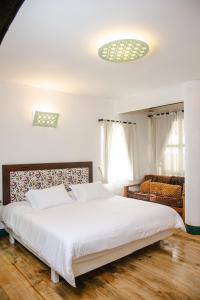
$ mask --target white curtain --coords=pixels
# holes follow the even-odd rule
[[[126,124],[117,122],[103,121],[101,123],[101,143],[102,147],[101,151],[102,155],[101,159],[102,163],[102,168],[101,166],[103,181],[105,182],[122,185],[126,183],[131,181],[139,176],[138,171],[137,147],[136,142],[136,124]]]
[[[108,180],[109,166],[109,162],[111,155],[112,142],[113,134],[113,122],[103,121],[101,123],[101,169],[102,181],[107,184]]]
[[[152,116],[150,120],[151,132],[151,150],[152,171],[158,174],[167,175],[184,175],[184,140],[184,134],[183,119],[184,114],[181,110],[180,112],[173,112],[168,114]]]
[[[152,151],[152,157],[157,173],[159,173],[160,166],[162,157],[172,126],[175,119],[175,113],[171,113],[169,114],[159,115],[155,115],[151,117],[151,131]]]
[[[127,151],[128,151],[129,164],[131,168],[132,179],[137,180],[140,178],[139,163],[138,143],[138,139],[137,135],[136,124],[122,124],[124,132],[125,139]]]
[[[160,165],[160,173],[164,175],[171,175],[184,176],[185,170],[185,146],[184,125],[184,112],[180,111],[175,114],[175,119],[172,126],[162,157],[162,159]]]

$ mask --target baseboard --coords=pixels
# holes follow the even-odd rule
[[[8,234],[4,229],[0,229],[0,237],[7,236],[8,236]]]
[[[200,235],[200,226],[194,226],[186,224],[185,224],[187,232],[194,235]]]

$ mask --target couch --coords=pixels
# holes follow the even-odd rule
[[[151,175],[145,175],[142,181],[139,183],[128,185],[124,187],[124,196],[127,197],[147,201],[153,202],[169,206],[175,209],[182,217],[184,220],[184,211],[185,201],[184,196],[185,198],[184,188],[185,178],[177,176],[163,176],[155,175],[149,174]]]

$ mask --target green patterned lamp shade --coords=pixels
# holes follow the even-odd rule
[[[43,112],[39,111],[35,111],[33,122],[33,126],[48,127],[52,127],[56,128],[57,126],[59,115],[58,113]]]
[[[116,62],[118,63],[134,61],[135,60],[141,58],[147,54],[149,50],[149,48],[148,44],[140,40],[132,39],[119,39],[121,40],[116,40],[108,43],[104,45],[99,49],[98,53],[100,57],[104,60],[112,62]]]

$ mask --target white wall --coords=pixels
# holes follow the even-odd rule
[[[186,151],[186,173],[185,180],[186,178],[185,187],[186,197],[185,201],[186,217],[186,224],[193,226],[197,226],[198,234],[200,234],[200,200],[199,194],[200,178],[199,174],[200,166],[199,152],[200,146],[200,116],[199,118],[200,110],[200,79],[195,81],[189,82],[185,85],[185,120],[185,129]]]
[[[79,161],[92,160],[94,164],[94,179],[99,179],[98,168],[100,164],[100,133],[99,129],[98,118],[110,118],[136,122],[137,124],[138,146],[140,177],[149,172],[147,147],[148,135],[148,119],[146,111],[140,111],[127,113],[118,115],[114,115],[113,102],[106,99],[67,95],[67,94],[27,86],[4,83],[0,83],[0,135],[1,139],[0,156],[0,165],[5,164],[70,161]],[[36,110],[49,111],[61,113],[57,129],[52,128],[32,127],[33,112]],[[2,198],[1,172],[0,170],[0,201]]]
[[[142,92],[138,95],[134,95],[131,97],[126,98],[122,100],[122,99],[115,101],[115,109],[114,109],[116,113],[127,113],[125,112],[140,110],[158,106],[165,105],[178,102],[183,101],[183,84],[177,84],[179,85],[170,86],[153,90],[146,92],[147,91]]]
[[[98,118],[105,117],[109,118],[111,116],[113,109],[112,103],[108,100],[96,99],[78,96],[73,96],[62,93],[39,89],[26,86],[12,84],[0,83],[0,136],[1,140],[0,153],[0,165],[5,164],[27,163],[48,162],[88,161],[93,161],[94,165],[94,179],[98,178],[98,168],[100,161],[100,133],[99,129]],[[51,128],[32,127],[32,122],[33,110],[39,110],[56,112],[60,113],[60,117],[57,129]],[[2,186],[0,183],[0,200],[1,198]],[[0,182],[2,181],[0,171]]]

